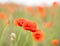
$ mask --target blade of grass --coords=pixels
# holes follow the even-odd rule
[[[0,41],[0,46],[1,46],[3,41],[4,35],[5,32],[8,27],[8,24],[4,29],[1,36]]]

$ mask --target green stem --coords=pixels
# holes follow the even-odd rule
[[[27,34],[25,42],[23,45],[24,46],[25,46],[29,38],[29,35]]]
[[[13,41],[11,41],[10,44],[10,46],[14,46],[12,45],[13,43]]]
[[[33,39],[33,45],[31,46],[36,46],[36,43]]]
[[[17,46],[18,43],[20,39],[21,33],[22,32],[20,32],[17,40],[15,44],[13,45]]]

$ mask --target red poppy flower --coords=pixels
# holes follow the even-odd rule
[[[47,23],[43,22],[44,29],[45,28],[49,28],[53,27],[53,22],[49,22]]]
[[[36,32],[36,28],[30,28],[31,33],[32,32]]]
[[[34,9],[30,6],[29,6],[27,7],[26,7],[29,12],[32,12],[33,10]]]
[[[5,6],[5,7],[10,13],[14,13],[16,9],[16,6],[13,4],[6,3]]]
[[[27,6],[29,7],[26,7],[27,11],[33,16],[35,16],[35,14],[33,8],[31,6]]]
[[[15,20],[14,19],[14,24],[17,26],[23,26],[23,23],[27,21],[25,18],[19,18]]]
[[[4,13],[0,13],[0,19],[4,20],[5,18],[6,20],[6,14]]]
[[[37,9],[43,19],[44,17],[45,19],[46,15],[44,7],[40,6],[38,6]]]
[[[52,40],[52,44],[54,45],[58,45],[59,41],[57,39],[53,39],[55,40]]]
[[[31,29],[36,28],[36,23],[29,21],[28,21],[23,24],[23,28],[26,30],[33,30]]]
[[[53,7],[54,7],[58,6],[58,2],[53,2]]]
[[[48,22],[47,25],[47,27],[51,28],[52,26],[53,28],[53,22]]]
[[[6,13],[1,12],[0,15],[0,19],[4,21],[4,24],[8,24],[8,20],[6,14]]]
[[[35,30],[37,31],[32,33],[32,37],[35,41],[39,42],[43,41],[44,37],[44,33],[40,30]]]

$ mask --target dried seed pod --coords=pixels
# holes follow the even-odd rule
[[[17,39],[16,38],[16,34],[15,33],[11,33],[10,37],[11,35],[11,40]]]

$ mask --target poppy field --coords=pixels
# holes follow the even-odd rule
[[[55,2],[50,6],[45,5],[47,6],[28,6],[20,5],[12,3],[10,3],[0,4],[0,46],[60,46],[60,4],[56,2]]]

